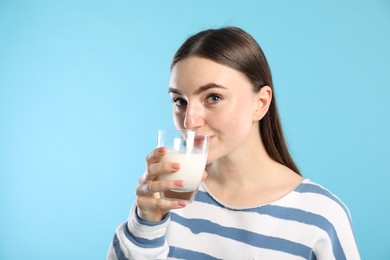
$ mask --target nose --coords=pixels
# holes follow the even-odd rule
[[[184,123],[184,127],[187,129],[196,129],[201,127],[204,123],[203,117],[202,115],[203,113],[200,107],[195,104],[189,104],[188,102],[187,107],[187,109],[185,114]]]

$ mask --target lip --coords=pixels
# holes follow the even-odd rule
[[[211,136],[207,134],[201,133],[197,133],[202,135],[195,135],[194,142],[194,146],[197,147],[203,146],[205,139],[205,135],[207,135],[207,139],[209,143],[211,139],[214,138],[215,135],[211,135]]]
[[[195,140],[203,140],[205,135],[206,137],[207,135],[207,139],[211,139],[215,137],[215,135],[211,135],[203,133],[198,133],[202,135],[201,136],[197,135],[199,136],[195,136]]]
[[[205,140],[205,136],[203,134],[202,136],[198,135],[194,137],[194,142],[197,143],[201,143]],[[209,139],[208,135],[206,138],[207,139]]]

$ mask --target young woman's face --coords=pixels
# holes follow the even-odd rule
[[[259,106],[258,97],[258,93],[253,92],[253,87],[243,74],[229,67],[220,64],[208,59],[197,57],[189,57],[178,62],[173,68],[171,74],[169,90],[173,103],[173,118],[176,127],[196,130],[196,131],[209,134],[211,138],[210,141],[208,163],[225,156],[230,155],[234,152],[243,152],[246,146],[254,140],[249,139],[254,137],[254,129],[258,129],[258,122],[254,115]],[[256,138],[259,138],[258,130],[256,130]]]

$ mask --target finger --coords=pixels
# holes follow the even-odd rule
[[[208,173],[205,171],[203,172],[202,181],[203,181],[208,177]]]
[[[157,163],[151,164],[147,166],[147,179],[154,179],[154,177],[159,176],[162,174],[166,174],[175,172],[179,170],[180,168],[180,164],[175,162],[161,162]]]
[[[147,172],[146,170],[140,178],[139,177],[138,184],[140,185],[146,182],[148,172],[147,174]]]
[[[152,197],[154,198],[146,197],[138,197],[137,200],[137,205],[139,209],[141,212],[145,212],[152,211],[157,209],[161,211],[163,215],[164,214],[173,209],[181,208],[185,206],[186,206],[186,202],[182,200],[168,200]]]
[[[136,195],[139,196],[145,196],[154,194],[155,193],[151,191],[151,187],[152,183],[150,180],[150,182],[144,183],[139,186],[138,187],[136,190]]]
[[[160,163],[156,163],[148,166],[147,169],[139,179],[138,182],[139,185],[147,183],[151,181],[156,181],[161,174],[170,174],[175,172],[179,170],[180,169],[180,165],[179,163],[171,162],[164,162]]]
[[[147,154],[146,161],[147,165],[149,165],[157,162],[165,155],[167,150],[166,147],[161,147],[154,149],[148,156]]]
[[[146,196],[159,192],[171,189],[183,188],[184,186],[184,181],[182,180],[162,180],[160,181],[156,181],[152,182],[152,181],[145,183],[139,186],[136,191],[136,195],[139,196]]]

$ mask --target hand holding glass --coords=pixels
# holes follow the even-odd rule
[[[197,190],[201,183],[207,160],[208,150],[208,136],[188,129],[180,129],[178,130],[159,130],[158,135],[158,147],[167,147],[167,154],[161,159],[161,163],[166,161],[180,163],[180,168],[178,172],[166,174],[162,174],[159,179],[162,180],[184,180],[184,187],[179,189],[173,189],[159,193],[162,198],[171,199],[182,199],[192,201]]]

